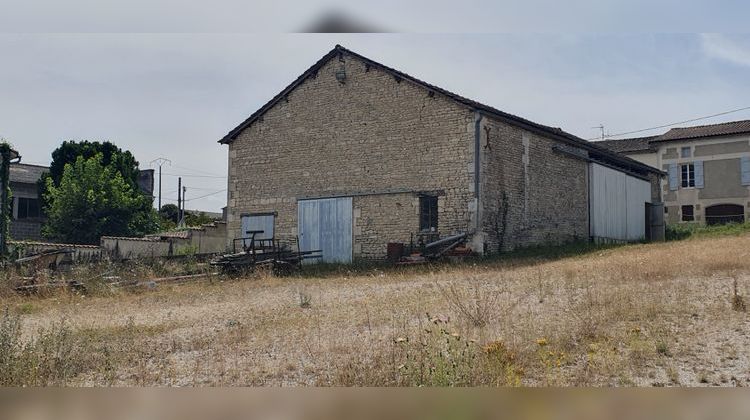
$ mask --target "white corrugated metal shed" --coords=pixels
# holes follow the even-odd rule
[[[651,184],[647,181],[596,163],[590,163],[589,178],[590,198],[590,234],[595,240],[624,241],[637,241],[645,239],[646,231],[646,203],[651,203]]]

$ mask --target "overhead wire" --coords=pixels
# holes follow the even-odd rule
[[[652,127],[630,131],[614,134],[605,135],[604,138],[610,138],[633,134],[643,132],[650,131],[658,129],[670,127],[681,124],[689,123],[716,117],[747,110],[750,110],[750,106],[747,107],[739,108],[710,115],[681,121],[667,124],[664,124]],[[602,137],[595,137],[588,140],[597,140]]]

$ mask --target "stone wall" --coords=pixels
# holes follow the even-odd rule
[[[101,248],[109,258],[118,260],[129,259],[166,257],[184,255],[207,255],[218,254],[226,252],[226,224],[222,222],[216,222],[198,227],[191,227],[182,231],[160,233],[147,236],[143,238],[102,236],[100,244]]]
[[[467,231],[470,227],[471,171],[474,132],[472,111],[437,93],[433,94],[407,80],[398,80],[388,73],[366,65],[358,59],[344,54],[342,61],[335,57],[320,68],[316,76],[308,79],[241,133],[229,146],[228,225],[228,242],[240,235],[241,214],[276,211],[276,237],[289,240],[297,235],[297,198],[353,195],[357,211],[354,238],[355,257],[385,255],[385,243],[396,240],[408,240],[408,232],[419,228],[413,200],[417,192],[441,190],[439,220],[441,232]],[[336,79],[335,73],[343,69],[347,74],[343,84]]]
[[[651,172],[648,177],[651,187],[651,196],[652,202],[656,203],[658,202],[662,202],[661,185],[661,181],[663,177],[660,174]]]
[[[293,241],[297,234],[297,203],[299,199],[353,196],[353,257],[377,258],[385,256],[387,242],[407,242],[419,228],[419,193],[438,194],[438,226],[441,237],[460,232],[472,233],[471,244],[478,253],[588,238],[588,152],[485,115],[480,125],[480,158],[479,201],[475,195],[475,119],[479,114],[449,98],[344,54],[341,58],[333,58],[245,129],[229,144],[228,223],[228,245],[239,236],[242,214],[275,212],[275,236],[282,241]],[[335,75],[345,73],[343,84]]]
[[[482,122],[480,194],[481,227],[488,252],[497,252],[500,247],[504,250],[549,243],[553,244],[588,238],[588,191],[587,178],[588,164],[585,160],[554,150],[555,147],[565,149],[570,153],[586,156],[586,152],[486,116]]]
[[[359,196],[353,198],[353,212],[354,254],[362,258],[381,258],[386,255],[387,242],[399,242],[409,244],[413,234],[419,231],[419,197],[412,193],[403,193],[401,194],[390,194]],[[438,209],[442,208],[439,202]]]

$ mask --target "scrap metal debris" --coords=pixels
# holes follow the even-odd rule
[[[18,266],[30,267],[36,271],[47,270],[55,271],[61,269],[67,269],[73,264],[73,255],[75,251],[71,249],[59,249],[55,250],[45,251],[17,259],[13,262]]]
[[[410,250],[399,258],[397,264],[401,265],[420,264],[446,257],[460,257],[467,256],[472,254],[472,250],[464,245],[468,236],[466,233],[461,233],[440,239],[433,233],[418,235],[415,245],[413,237],[408,249]]]
[[[275,238],[265,239],[256,239],[256,236],[265,232],[261,230],[246,231],[250,236],[233,240],[236,247],[237,242],[242,242],[242,251],[223,255],[209,262],[213,266],[219,267],[223,272],[232,273],[255,270],[256,268],[265,267],[271,268],[276,274],[285,274],[299,267],[304,260],[322,258],[322,250],[301,251],[299,247],[299,240],[296,241],[296,252],[290,245],[279,243]]]

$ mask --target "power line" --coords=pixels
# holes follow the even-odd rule
[[[207,194],[197,197],[186,200],[183,201],[191,201],[207,197],[213,195],[223,192],[227,191],[227,189],[225,189],[217,191]]]
[[[227,191],[227,189],[221,189],[223,190],[214,191],[210,193],[200,196],[185,200],[183,201],[191,201],[203,198],[223,192]],[[175,202],[179,201],[175,198],[164,197],[163,200]],[[194,189],[191,186],[190,189]]]
[[[226,176],[203,175],[189,175],[181,174],[163,173],[163,175],[173,176],[178,177],[184,177],[205,178],[218,178],[225,179],[228,177]]]
[[[192,168],[184,167],[177,165],[172,165],[176,168],[198,173],[206,175],[210,175],[220,177],[224,177],[215,173],[209,172],[203,170]]]
[[[750,110],[750,106],[745,107],[732,110],[726,111],[711,115],[695,118],[673,123],[660,125],[653,127],[614,134],[604,136],[607,138],[617,137],[625,135],[633,134],[658,129],[670,127],[676,125],[688,123],[707,119],[725,115],[746,110]],[[600,138],[598,137],[594,138],[590,138],[589,140],[596,140]]]

